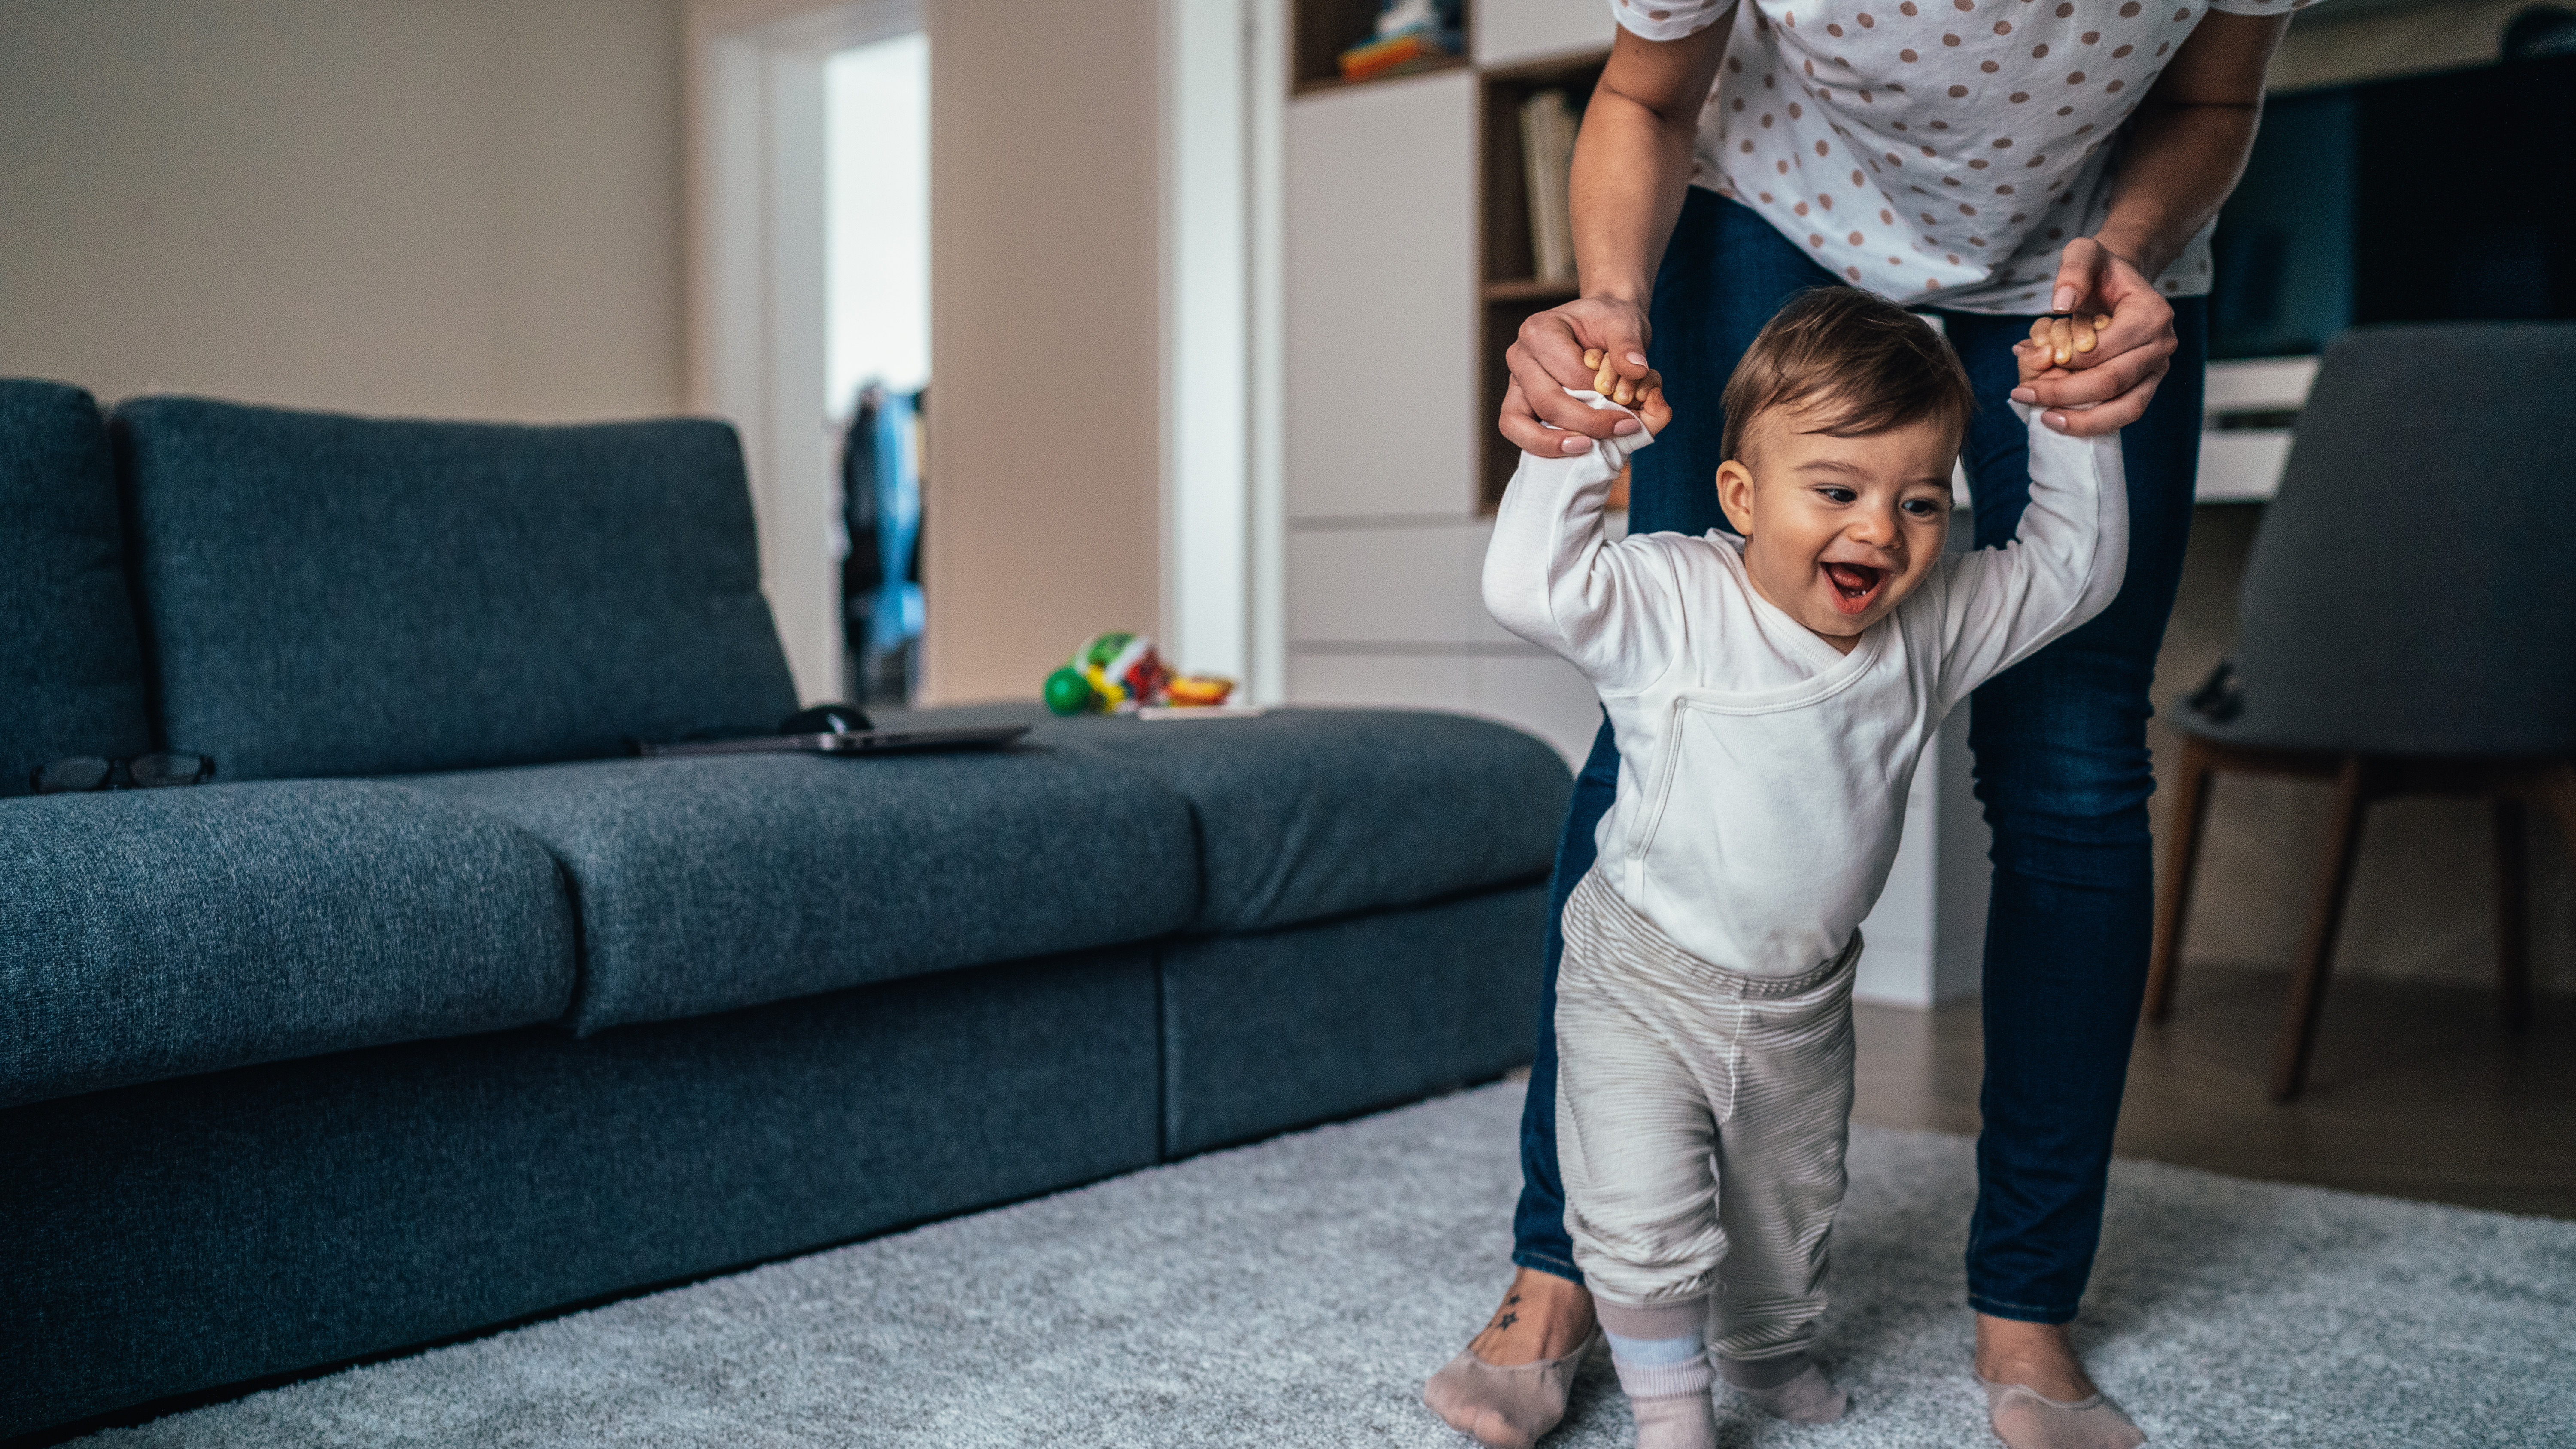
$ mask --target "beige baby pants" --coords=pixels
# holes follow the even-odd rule
[[[1850,996],[1861,945],[1857,935],[1836,959],[1789,978],[1747,976],[1684,953],[1625,903],[1595,871],[1578,884],[1565,909],[1556,1016],[1560,1052],[1556,1135],[1574,1257],[1594,1295],[1615,1308],[1674,1309],[1714,1294],[1710,1347],[1733,1360],[1764,1360],[1808,1348],[1826,1303],[1827,1238],[1845,1189],[1844,1153],[1854,1085]]]

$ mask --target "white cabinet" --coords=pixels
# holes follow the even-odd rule
[[[1476,0],[1471,50],[1477,67],[1494,70],[1610,46],[1617,24],[1604,0]]]
[[[1284,245],[1286,503],[1289,520],[1395,515],[1468,517],[1473,499],[1476,294],[1474,281],[1475,79],[1464,69],[1319,93],[1290,102],[1286,126]]]
[[[2205,419],[2195,493],[2199,502],[2266,501],[2275,495],[2291,448],[2293,429],[2285,420],[2301,411],[2317,370],[2317,357],[2219,361],[2208,366],[2204,401]]]

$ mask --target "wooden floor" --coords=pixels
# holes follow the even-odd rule
[[[2116,1147],[2121,1155],[2192,1166],[2244,1177],[2296,1182],[2513,1212],[2576,1218],[2576,999],[2543,996],[2531,1030],[2515,1037],[2498,1026],[2494,994],[2471,989],[2356,979],[2333,981],[2308,1091],[2294,1105],[2275,1105],[2265,1092],[2287,974],[2196,967],[2185,972],[2170,1021],[2140,1029]],[[1978,1005],[1973,1000],[1928,1011],[1873,1006],[1858,1007],[1858,1120],[1880,1126],[1975,1133],[1981,1060]]]

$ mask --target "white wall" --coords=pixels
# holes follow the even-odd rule
[[[680,11],[676,0],[444,0],[437,4],[358,4],[343,0],[12,0],[0,5],[0,373],[68,379],[110,398],[166,389],[309,407],[468,418],[563,419],[667,413],[682,405]]]
[[[933,0],[928,9],[932,82],[932,353],[938,373],[928,413],[923,554],[928,613],[922,685],[926,702],[1035,695],[1045,675],[1092,631],[1157,628],[1161,601],[1162,307],[1158,0]]]

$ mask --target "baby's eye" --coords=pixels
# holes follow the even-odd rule
[[[1815,490],[1827,500],[1839,504],[1847,504],[1857,500],[1857,490],[1837,485],[1824,485]]]
[[[1926,518],[1936,516],[1938,512],[1937,505],[1930,499],[1909,499],[1902,505],[1906,511],[1914,516]]]

